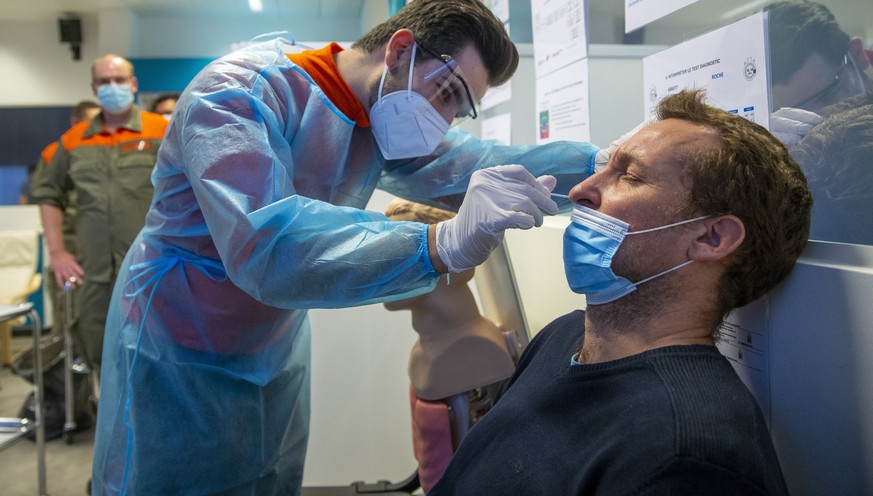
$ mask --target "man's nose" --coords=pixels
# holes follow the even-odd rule
[[[578,204],[589,208],[596,209],[600,207],[600,196],[599,189],[597,188],[595,176],[591,176],[585,180],[575,185],[569,192],[569,198],[574,204]]]

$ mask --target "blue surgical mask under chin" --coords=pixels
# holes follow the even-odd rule
[[[97,87],[97,95],[101,106],[106,112],[116,114],[124,112],[133,102],[133,93],[131,87],[127,84],[120,84],[110,83]]]
[[[669,228],[703,219],[710,216],[703,216],[641,231],[628,232],[628,224],[620,220],[589,208],[577,204],[571,216],[571,222],[565,231],[563,241],[564,264],[566,277],[571,290],[577,293],[584,294],[588,305],[599,305],[614,301],[636,290],[637,286],[690,264],[692,259],[635,283],[614,274],[611,268],[613,257],[626,236],[651,232]]]

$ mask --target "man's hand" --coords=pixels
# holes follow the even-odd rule
[[[45,239],[49,253],[51,266],[54,271],[56,280],[60,288],[65,288],[65,284],[69,282],[73,288],[83,285],[84,270],[76,261],[74,256],[65,249],[62,231],[63,211],[56,206],[49,204],[40,204],[39,208]]]
[[[50,254],[52,268],[54,272],[57,284],[60,288],[64,288],[66,283],[70,283],[72,289],[82,285],[84,281],[84,270],[77,262],[72,254],[64,250],[58,252]]]
[[[787,146],[792,146],[796,144],[816,125],[822,121],[822,117],[815,113],[798,108],[782,107],[771,115],[770,126],[772,134],[780,140]]]
[[[556,183],[554,176],[542,176],[536,179],[521,165],[503,165],[477,171],[472,175],[465,198],[456,217],[439,223],[435,226],[435,242],[439,260],[435,260],[434,266],[439,272],[443,263],[450,272],[461,272],[483,263],[498,244],[502,241],[504,230],[511,228],[528,229],[543,224],[543,213],[553,215],[559,211],[557,205],[549,196]]]

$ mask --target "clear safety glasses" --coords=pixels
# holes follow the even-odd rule
[[[816,112],[829,105],[836,103],[841,100],[856,95],[865,91],[865,86],[860,72],[851,56],[847,54],[843,56],[842,63],[833,80],[820,90],[797,104],[794,107]]]
[[[442,66],[424,75],[425,82],[436,86],[435,95],[446,105],[457,105],[458,109],[451,125],[455,125],[469,118],[475,119],[478,115],[477,104],[462,74],[462,70],[456,61],[449,55],[435,53],[420,44],[416,43],[419,48],[430,56],[443,62]]]

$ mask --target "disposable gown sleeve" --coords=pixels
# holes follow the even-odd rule
[[[259,64],[256,68],[225,62],[186,107],[184,126],[177,127],[185,170],[208,229],[230,280],[260,302],[283,308],[331,308],[352,306],[417,295],[434,289],[438,276],[428,259],[425,224],[411,222],[391,222],[383,214],[335,205],[296,194],[293,182],[295,163],[290,149],[307,99],[321,98],[320,94],[294,95],[280,71],[293,70],[279,64]]]
[[[471,175],[477,170],[497,165],[518,164],[525,166],[535,177],[546,174],[554,175],[559,180],[553,192],[566,195],[572,187],[594,173],[594,159],[600,148],[590,143],[562,141],[541,145],[505,146],[494,140],[481,140],[460,128],[452,128],[432,155],[409,161],[389,161],[380,179],[379,187],[395,195],[441,208],[457,211],[460,206]],[[572,208],[569,201],[554,198],[563,212]]]

